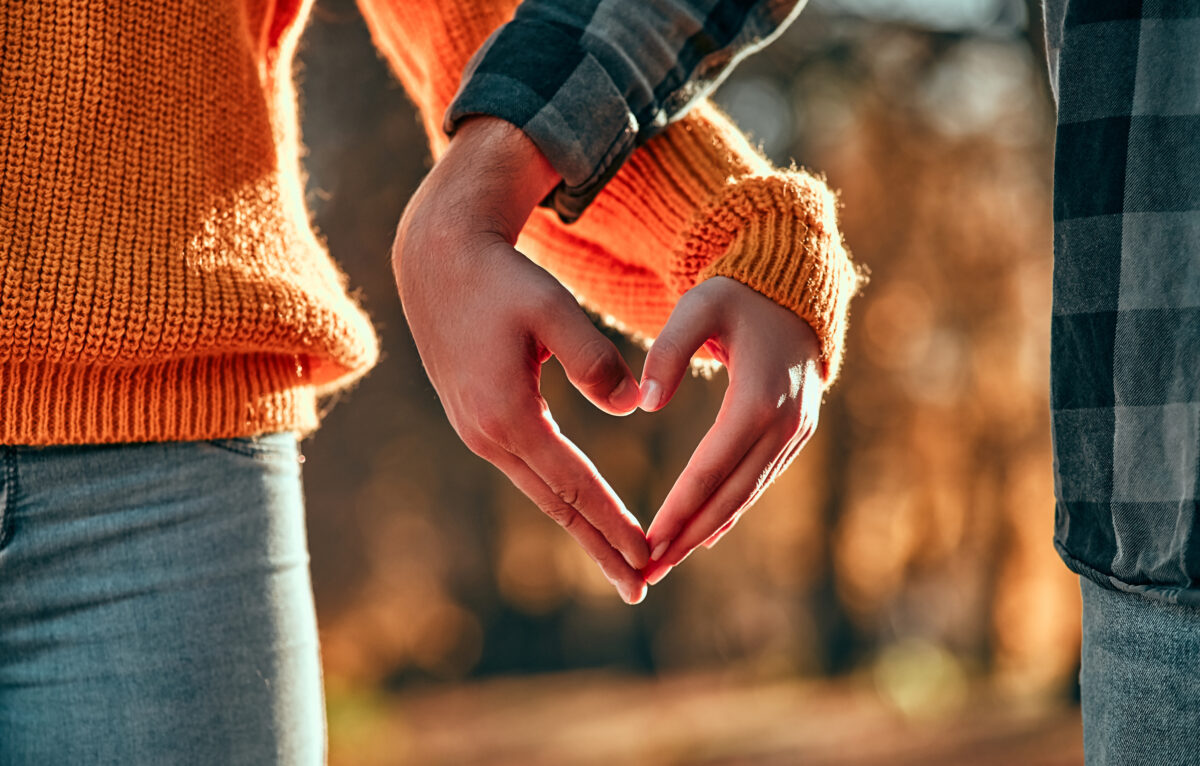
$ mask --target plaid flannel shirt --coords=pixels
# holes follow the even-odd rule
[[[1048,51],[1058,107],[1054,200],[1055,246],[1051,392],[1057,510],[1055,544],[1068,566],[1104,586],[1172,602],[1200,604],[1200,270],[1200,3],[1195,0],[1049,0],[1046,7]]]
[[[714,88],[740,59],[774,39],[802,8],[802,0],[523,0],[512,21],[493,33],[468,64],[459,90],[445,116],[445,130],[452,133],[458,121],[471,114],[495,115],[523,129],[564,179],[545,201],[567,222],[575,220],[636,147],[661,130]]]

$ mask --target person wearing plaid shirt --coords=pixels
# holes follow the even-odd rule
[[[1200,402],[1200,4],[1192,0],[1117,2],[1051,0],[1046,7],[1047,50],[1058,104],[1054,202],[1055,248],[1051,393],[1056,495],[1055,545],[1067,565],[1082,576],[1084,618],[1081,684],[1088,763],[1200,763],[1200,684],[1195,669],[1200,657]]]
[[[1200,763],[1200,540],[1200,53],[1200,4],[1194,0],[1046,0],[1047,56],[1058,112],[1054,202],[1055,248],[1051,397],[1057,510],[1054,543],[1065,563],[1081,576],[1085,616],[1081,676],[1086,758],[1089,764]],[[448,132],[466,115],[498,116],[524,130],[564,179],[545,200],[566,222],[576,219],[633,150],[686,110],[727,72],[729,63],[775,36],[804,4],[760,2],[557,2],[526,0],[511,23],[496,31],[474,57],[444,121]]]

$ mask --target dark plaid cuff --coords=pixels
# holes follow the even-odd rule
[[[566,28],[536,21],[515,20],[496,31],[474,56],[463,75],[462,86],[444,116],[444,129],[451,134],[462,119],[472,115],[489,115],[506,120],[525,132],[564,180],[542,203],[553,208],[566,223],[576,219],[634,151],[638,130],[637,120],[619,89],[599,61]]]

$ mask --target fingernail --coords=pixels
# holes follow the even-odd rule
[[[656,381],[652,379],[646,381],[642,388],[641,399],[639,405],[644,411],[654,411],[660,406],[663,396],[662,386]]]
[[[624,378],[612,392],[609,396],[609,403],[615,408],[624,411],[636,408],[640,397],[640,394],[636,388],[631,386],[629,378]]]
[[[657,544],[651,553],[650,557],[652,561],[656,561],[661,558],[669,545],[669,540],[664,540]]]

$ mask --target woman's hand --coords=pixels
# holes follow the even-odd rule
[[[639,570],[647,564],[649,549],[642,529],[585,455],[560,433],[539,390],[540,368],[552,355],[558,357],[572,383],[598,407],[613,414],[629,414],[640,400],[637,382],[615,346],[596,329],[570,293],[548,273],[513,248],[517,235],[534,207],[560,180],[544,157],[520,130],[500,120],[483,117],[463,122],[445,154],[419,187],[401,219],[393,252],[393,263],[406,318],[423,362],[454,429],[472,451],[494,464],[545,512],[569,532],[600,567],[628,604],[642,601],[647,586]]]
[[[810,326],[790,311],[744,285],[722,276],[702,282],[683,295],[649,352],[643,370],[641,407],[651,412],[660,409],[671,399],[697,350],[705,344],[727,368],[730,382],[714,425],[706,434],[665,500],[647,532],[652,561],[642,572],[650,584],[655,584],[700,545],[713,546],[792,460],[816,430],[823,388],[818,341]]]

